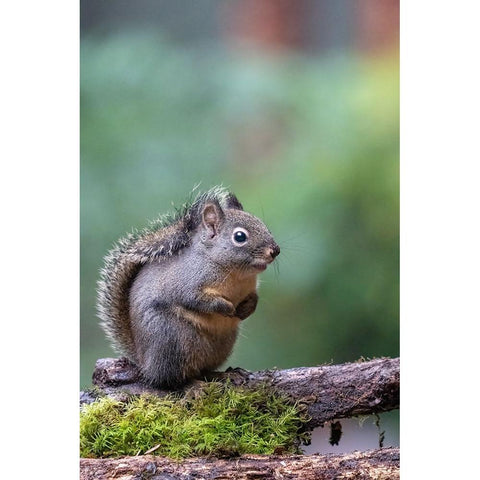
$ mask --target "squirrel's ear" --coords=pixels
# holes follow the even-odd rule
[[[235,195],[231,193],[229,193],[226,199],[226,208],[233,209],[243,210],[243,206],[242,205]]]
[[[224,214],[221,208],[218,204],[212,203],[207,203],[203,209],[202,214],[202,222],[203,226],[207,231],[210,238],[212,238],[217,235],[221,224],[224,218]]]

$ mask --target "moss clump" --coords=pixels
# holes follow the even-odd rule
[[[178,399],[172,396],[163,398],[147,395],[132,398],[127,402],[122,402],[106,397],[82,408],[80,423],[80,448],[82,457],[101,457],[144,454],[155,448],[152,453],[178,459],[193,456],[207,455],[218,456],[233,456],[244,454],[298,453],[301,436],[306,439],[300,432],[306,418],[299,408],[283,397],[266,388],[254,391],[210,381],[202,391],[191,398]]]

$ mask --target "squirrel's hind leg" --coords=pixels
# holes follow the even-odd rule
[[[136,315],[132,320],[132,331],[137,350],[137,364],[145,382],[157,387],[170,388],[176,388],[186,383],[188,379],[185,366],[188,362],[184,331],[176,320],[165,306],[155,303],[143,309],[140,315]]]

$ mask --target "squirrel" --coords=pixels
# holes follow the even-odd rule
[[[119,240],[105,258],[105,264],[100,273],[97,309],[101,324],[114,349],[138,366],[144,381],[154,386],[168,388],[178,388],[221,365],[229,357],[237,336],[239,323],[255,311],[257,304],[257,275],[266,269],[281,251],[263,221],[245,211],[236,196],[222,187],[215,187],[195,198],[174,214],[164,215],[143,230],[134,232]]]

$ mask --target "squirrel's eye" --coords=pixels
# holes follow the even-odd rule
[[[237,228],[233,233],[232,238],[233,242],[238,245],[242,245],[246,242],[248,238],[248,234],[246,230],[239,228]]]

